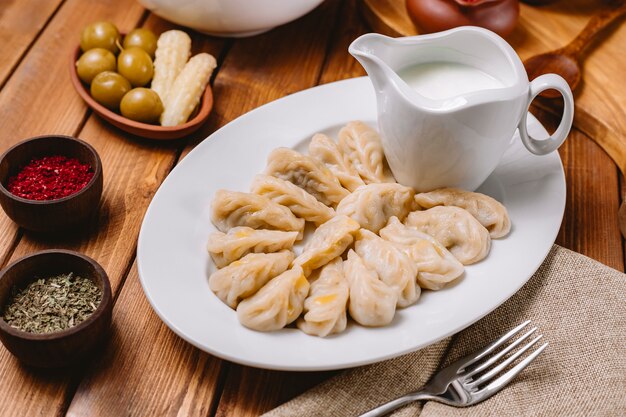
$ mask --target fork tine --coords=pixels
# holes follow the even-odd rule
[[[486,373],[476,380],[467,385],[475,387],[489,380],[499,373],[534,345],[538,341],[542,338],[542,334],[536,337],[526,345],[502,362]]]
[[[501,358],[521,343],[536,331],[538,327],[534,327],[527,332],[504,349],[499,352],[480,365],[465,374],[466,377],[470,377],[486,369],[495,363]]]
[[[481,401],[493,395],[498,392],[503,388],[524,369],[549,345],[547,341],[531,354],[508,371],[505,374],[493,381],[483,389],[474,394],[481,396],[480,402]]]
[[[527,320],[510,331],[495,341],[491,344],[482,349],[467,356],[457,361],[456,363],[463,363],[460,367],[461,369],[465,368],[493,352],[496,349],[502,345],[506,342],[532,321]]]

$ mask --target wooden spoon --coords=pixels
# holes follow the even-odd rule
[[[530,80],[546,73],[555,73],[561,75],[568,83],[571,89],[575,90],[579,83],[581,78],[581,74],[580,61],[584,50],[594,38],[598,34],[619,18],[626,14],[626,5],[623,1],[613,2],[613,5],[598,13],[591,18],[585,27],[574,40],[567,45],[554,51],[534,56],[526,60],[524,64]],[[543,97],[553,98],[560,97],[560,93],[554,90],[546,90],[540,95]]]

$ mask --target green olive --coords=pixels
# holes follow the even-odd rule
[[[116,43],[120,38],[120,33],[116,26],[109,22],[96,22],[84,28],[81,35],[80,46],[83,51],[87,51],[94,48],[103,48],[115,53],[119,52]]]
[[[164,109],[162,102],[158,94],[153,90],[146,88],[134,88],[123,96],[120,106],[120,109],[123,116],[132,120],[147,123],[157,123]]]
[[[95,76],[104,71],[115,71],[116,67],[116,57],[109,51],[102,48],[95,48],[89,50],[81,55],[79,59],[76,63],[76,67],[77,73],[80,79],[90,85]]]
[[[148,53],[152,59],[154,57],[157,46],[157,38],[155,34],[151,31],[147,29],[143,28],[138,28],[133,30],[124,37],[123,45],[124,49],[132,47],[138,47],[142,49]]]
[[[117,64],[117,69],[120,74],[130,81],[130,82],[133,87],[141,87],[147,85],[153,77],[153,64],[151,59],[147,52],[138,47],[130,47],[130,48],[123,50],[118,57]]]
[[[99,103],[110,109],[115,110],[119,109],[121,100],[131,89],[130,82],[116,72],[106,71],[97,75],[93,80],[90,91],[93,98]]]

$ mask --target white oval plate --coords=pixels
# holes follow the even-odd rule
[[[253,176],[264,169],[267,155],[276,147],[283,146],[304,150],[311,136],[318,131],[335,135],[339,128],[351,120],[362,120],[375,125],[376,103],[370,81],[364,77],[324,85],[294,94],[263,106],[235,120],[214,133],[182,160],[162,184],[145,215],[138,242],[138,269],[144,291],[155,312],[174,332],[193,345],[216,356],[245,365],[278,370],[325,370],[352,367],[391,358],[424,347],[463,329],[493,310],[517,291],[532,275],[543,261],[555,239],[563,216],[566,190],[563,169],[557,152],[539,158],[526,151],[516,135],[497,169],[479,189],[504,203],[509,212],[513,227],[508,237],[493,241],[491,253],[485,260],[467,267],[465,276],[453,287],[437,292],[425,291],[416,305],[398,311],[392,323],[384,328],[367,328],[352,324],[341,334],[326,338],[314,337],[292,328],[270,333],[252,331],[239,324],[236,313],[218,299],[208,287],[208,275],[214,267],[205,247],[209,233],[215,230],[209,218],[210,202],[216,190],[222,188],[247,191]],[[529,130],[535,138],[545,138],[549,135],[534,117],[529,116]]]

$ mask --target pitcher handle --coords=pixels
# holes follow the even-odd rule
[[[543,91],[549,89],[555,89],[562,95],[564,100],[563,115],[560,123],[556,131],[547,140],[538,140],[533,138],[528,134],[527,125],[527,117],[528,111],[524,112],[520,122],[518,126],[522,142],[531,153],[538,155],[545,155],[557,149],[564,141],[568,135],[573,122],[574,110],[574,104],[572,92],[568,84],[561,76],[554,74],[544,74],[533,80],[530,84],[527,110],[530,106],[531,102]]]

